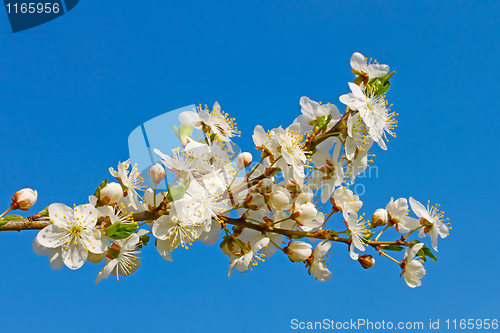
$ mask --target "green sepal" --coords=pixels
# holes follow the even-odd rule
[[[216,136],[215,132],[214,134],[211,134],[210,137],[210,142],[214,142]],[[208,141],[207,144],[209,144]]]
[[[395,245],[393,244],[391,245],[380,245],[381,249],[393,251],[399,251],[403,250],[403,247],[399,245]]]
[[[139,244],[139,248],[143,247],[141,246],[146,246],[150,239],[150,236],[147,234],[140,236],[140,241],[142,242],[140,246]]]
[[[118,245],[114,243],[113,243],[107,253],[107,256],[111,257],[114,259],[120,258],[119,257],[121,251],[121,247]]]
[[[0,226],[2,226],[6,224],[11,221],[15,221],[24,219],[24,217],[17,215],[8,215],[0,219]]]
[[[183,198],[190,184],[191,180],[189,179],[179,185],[175,187],[171,187],[169,183],[167,186],[168,190],[167,198],[169,203]]]
[[[203,143],[209,145],[210,145],[209,141],[208,141],[209,139],[205,137],[206,138],[202,138],[198,140],[198,142]],[[216,136],[215,134],[211,134],[210,137],[210,142],[213,142],[214,141]]]
[[[179,133],[179,131],[176,125],[173,125],[174,132],[178,138],[180,138]]]
[[[389,90],[390,84],[389,79],[395,74],[395,70],[394,72],[384,75],[385,76],[375,78],[369,81],[368,85],[371,90],[373,91],[376,96],[380,96],[384,94]]]
[[[106,178],[98,187],[94,193],[94,196],[99,199],[99,194],[100,190],[101,190],[107,185],[108,181]]]
[[[367,235],[362,237],[364,237],[364,239],[369,240],[376,234],[374,233],[376,232],[372,231]]]

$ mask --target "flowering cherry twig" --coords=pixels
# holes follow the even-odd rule
[[[425,273],[423,262],[428,258],[438,260],[431,250],[418,240],[407,240],[418,231],[420,238],[430,235],[432,247],[437,252],[437,239],[447,237],[451,228],[444,221],[438,205],[426,207],[413,198],[392,198],[385,208],[378,208],[368,220],[359,212],[364,203],[349,187],[374,159],[370,150],[374,144],[387,151],[387,135],[395,137],[396,113],[391,111],[386,98],[393,72],[389,74],[389,66],[367,59],[359,53],[354,53],[350,61],[355,80],[349,84],[351,92],[338,98],[346,107],[343,116],[334,104],[315,102],[304,96],[300,99],[301,113],[290,126],[266,130],[260,125],[256,126],[252,137],[256,150],[260,152],[260,161],[252,166],[252,154],[245,152],[236,155],[232,138],[240,135],[234,119],[229,117],[216,102],[211,110],[205,105],[179,114],[180,127],[174,126],[174,131],[181,143],[170,155],[154,149],[161,158],[163,166],[157,163],[148,170],[154,188],[146,188],[141,173],[130,160],[118,163],[118,169],[109,168],[116,182],[103,181],[89,198],[89,202],[72,208],[56,202],[39,213],[26,218],[16,215],[3,216],[16,209],[29,210],[37,201],[37,191],[23,189],[14,195],[10,207],[0,217],[0,231],[40,230],[33,243],[34,252],[48,256],[51,267],[77,269],[87,262],[105,264],[97,276],[96,283],[110,276],[127,276],[137,271],[140,265],[139,251],[149,243],[151,236],[157,238],[153,245],[165,260],[172,261],[172,253],[180,247],[188,250],[196,240],[210,246],[219,241],[221,230],[225,233],[218,245],[229,258],[228,277],[235,268],[244,273],[280,249],[293,262],[301,262],[319,282],[331,279],[328,257],[332,242],[347,244],[350,257],[366,269],[373,267],[375,260],[371,254],[360,254],[369,248],[397,263],[408,287],[418,287]],[[175,173],[175,179],[165,191],[157,192],[157,187],[166,177],[166,169]],[[406,247],[404,257],[399,261],[386,253],[402,251]],[[402,234],[390,240],[381,240],[390,230]],[[418,218],[409,216],[409,206]],[[326,218],[322,208],[331,209]]]

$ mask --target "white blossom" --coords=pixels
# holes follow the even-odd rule
[[[420,230],[419,237],[425,237],[425,234],[429,233],[432,243],[433,248],[437,251],[437,244],[438,236],[441,236],[441,238],[446,238],[449,234],[449,230],[447,226],[442,222],[443,214],[445,212],[441,212],[437,209],[438,205],[430,207],[428,202],[427,209],[419,202],[411,197],[410,198],[410,204],[412,208],[415,213],[420,219],[424,224],[424,228]]]
[[[421,285],[421,279],[426,275],[426,271],[422,263],[418,259],[414,259],[417,253],[424,245],[423,243],[419,243],[411,247],[407,247],[405,254],[405,258],[403,264],[403,270],[404,278],[406,283],[409,287],[413,288],[417,287]]]
[[[105,252],[109,244],[107,240],[102,236],[99,230],[95,227],[97,220],[98,212],[96,208],[90,204],[77,206],[74,210],[60,203],[56,203],[49,206],[49,216],[52,223],[40,231],[37,236],[38,243],[44,247],[54,249],[50,257],[57,257],[56,261],[62,262],[69,268],[74,270],[80,268],[87,259],[89,251],[96,253],[101,253]],[[55,267],[60,267],[60,264],[54,263]]]

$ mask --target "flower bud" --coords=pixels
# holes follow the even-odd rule
[[[113,183],[107,183],[105,187],[101,189],[98,193],[98,201],[96,205],[96,207],[97,207],[105,205],[115,205],[123,196],[123,190],[120,184],[112,182]]]
[[[238,171],[242,170],[249,166],[252,162],[252,156],[251,154],[247,152],[242,152],[244,153],[239,154],[237,158],[237,167]]]
[[[371,226],[374,227],[382,226],[387,224],[389,219],[387,210],[383,209],[377,209],[372,216],[372,219]]]
[[[275,185],[272,189],[269,200],[269,204],[272,208],[276,210],[283,211],[289,209],[291,205],[290,202],[291,196],[288,190],[287,189],[277,185]]]
[[[241,248],[238,243],[234,241],[229,237],[226,236],[222,242],[220,243],[220,247],[223,253],[230,257],[233,255],[237,252],[241,251]]]
[[[364,254],[358,258],[358,260],[363,268],[367,269],[372,267],[374,265],[375,261],[375,260],[372,255],[366,254]]]
[[[157,163],[149,169],[149,174],[155,187],[159,185],[161,181],[163,181],[165,179],[166,175],[165,169],[158,163]]]
[[[285,250],[288,255],[290,260],[294,262],[301,262],[305,260],[311,256],[312,252],[312,248],[311,244],[301,241],[291,241],[287,247],[286,246]]]
[[[18,209],[26,211],[28,210],[36,203],[37,199],[37,192],[38,191],[27,188],[17,191],[12,198],[12,200],[11,209],[14,210]]]
[[[265,199],[263,195],[258,193],[252,193],[247,196],[247,197],[244,203],[244,206],[252,210],[257,210],[264,206],[265,204]]]
[[[318,212],[315,206],[315,205],[310,202],[301,205],[297,205],[296,208],[296,212],[293,214],[298,213],[298,216],[294,219],[299,223],[303,225],[303,224],[311,221],[317,216]]]

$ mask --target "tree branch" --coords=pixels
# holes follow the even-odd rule
[[[264,233],[275,233],[283,235],[288,238],[293,239],[307,238],[324,239],[340,243],[350,244],[351,240],[350,238],[344,238],[332,235],[330,230],[319,230],[315,232],[307,232],[295,230],[291,230],[276,228],[263,224],[257,224],[249,222],[241,218],[233,218],[221,216],[220,217],[225,223],[255,230]],[[51,224],[50,219],[46,218],[36,219],[30,216],[19,220],[11,221],[0,227],[0,231],[40,230]],[[382,245],[398,245],[407,246],[414,243],[411,241],[405,241],[401,240],[391,241],[369,241],[365,244],[375,247]],[[156,212],[146,211],[139,213],[133,214],[133,221],[143,221],[159,217]],[[101,225],[102,217],[97,221],[97,225]]]

